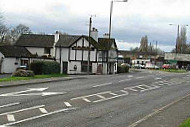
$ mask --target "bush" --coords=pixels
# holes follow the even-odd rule
[[[118,73],[128,73],[129,71],[129,66],[125,65],[119,65],[117,69]]]
[[[27,70],[19,69],[15,71],[12,75],[12,76],[19,77],[34,77],[34,72],[30,70]]]
[[[30,64],[30,69],[34,71],[35,74],[53,74],[60,73],[60,67],[59,63],[58,63],[54,61],[36,61]]]

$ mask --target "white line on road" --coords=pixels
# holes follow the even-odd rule
[[[0,108],[8,107],[20,104],[20,102],[15,102],[17,103],[12,103],[0,106]]]
[[[14,115],[9,114],[8,116],[7,114],[7,120],[10,122],[14,122],[15,120],[15,119]]]
[[[105,86],[113,84],[112,83],[111,81],[110,83],[106,83],[93,86],[94,88],[97,87]]]
[[[112,92],[110,91],[104,91],[106,92],[102,92],[94,94],[83,96],[78,97],[70,99],[71,100],[83,99],[84,98],[95,96],[108,93],[108,94]]]
[[[132,79],[126,79],[118,81],[119,82],[131,81],[130,80]]]
[[[86,98],[82,98],[83,100],[87,102],[92,102]]]
[[[112,96],[117,96],[118,94],[110,92],[109,94],[114,95]]]
[[[32,107],[19,110],[10,112],[8,112],[0,114],[0,116],[5,115],[12,114],[25,111],[28,110],[30,110],[40,108],[46,106],[44,105],[39,105],[41,106],[36,106]]]
[[[44,114],[37,116],[29,118],[14,122],[5,124],[4,125],[0,125],[0,127],[3,126],[4,127],[5,126],[9,126],[21,123],[33,120],[41,118],[47,116],[59,113],[67,111],[77,109],[75,108],[65,108],[67,109],[63,109],[52,112],[45,114]]]
[[[49,112],[44,108],[39,108],[40,111],[45,114]]]
[[[128,75],[129,78],[132,78],[134,76],[132,75]]]
[[[99,97],[103,99],[105,99],[105,97],[101,95],[96,95]]]
[[[71,107],[72,105],[68,102],[64,102],[64,103],[67,107]]]
[[[136,77],[136,79],[141,79],[145,77],[143,76],[139,77]]]

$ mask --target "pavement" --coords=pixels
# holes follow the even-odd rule
[[[180,124],[189,117],[190,117],[190,94],[187,94],[187,95],[180,98],[178,98],[172,102],[158,109],[156,109],[151,113],[143,117],[137,121],[127,127],[179,127]],[[46,83],[50,82],[69,81],[67,80],[81,79],[88,78],[88,76],[73,75],[73,76],[68,77],[64,77],[48,78],[42,79],[24,80],[20,81],[2,82],[0,84],[0,88],[5,87],[10,87],[23,85],[34,84]]]
[[[184,121],[190,117],[190,94],[189,94],[185,96],[175,101],[174,101],[167,105],[161,108],[156,110],[152,113],[146,116],[129,126],[128,127],[163,127],[179,127]]]

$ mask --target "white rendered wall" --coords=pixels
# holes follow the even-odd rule
[[[20,66],[20,59],[12,58],[4,58],[2,65],[2,73],[13,73],[16,69],[16,68]],[[15,63],[18,63],[16,66]]]
[[[68,62],[68,74],[80,74],[81,72],[81,62],[75,61],[70,61],[72,62]],[[75,64],[77,67],[77,68],[75,71],[74,68]]]

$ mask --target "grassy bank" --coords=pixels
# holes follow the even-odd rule
[[[12,77],[2,78],[1,77],[0,82],[16,81],[21,80],[25,80],[38,79],[48,78],[57,77],[65,77],[68,75],[64,74],[52,74],[48,75],[36,75],[33,77]]]
[[[183,73],[188,72],[184,69],[160,69],[160,71],[168,72],[179,73]]]
[[[179,127],[190,127],[190,118],[188,119],[182,123]]]

